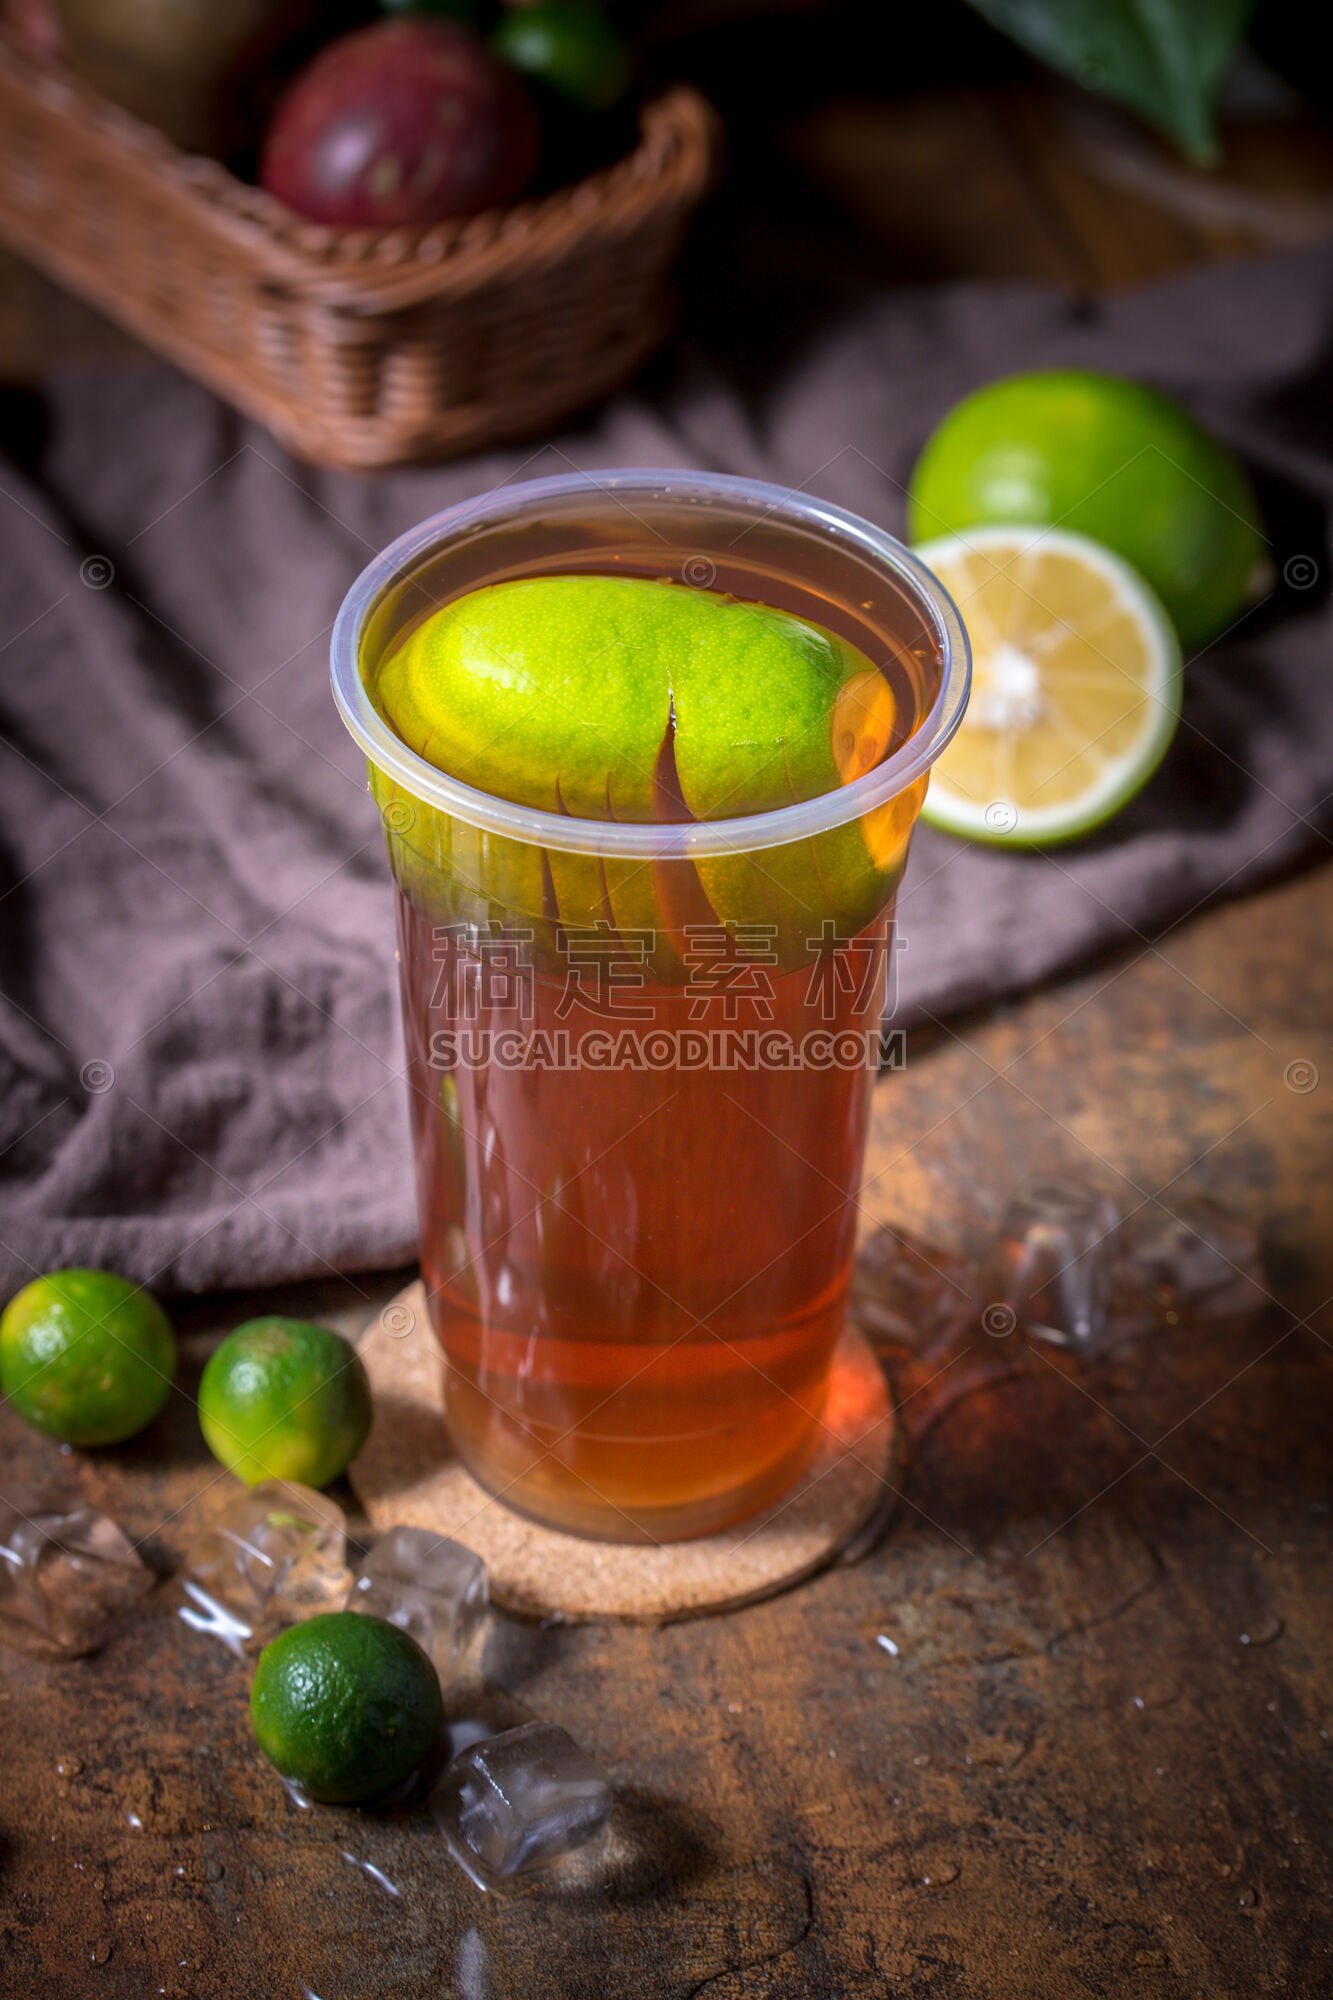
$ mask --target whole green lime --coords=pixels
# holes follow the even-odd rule
[[[0,1386],[22,1419],[46,1434],[78,1446],[108,1445],[128,1439],[147,1425],[166,1403],[176,1373],[176,1349],[172,1328],[162,1307],[152,1296],[119,1275],[92,1269],[67,1269],[34,1279],[11,1300],[0,1320]]]
[[[586,110],[606,110],[624,92],[631,68],[627,46],[602,9],[583,0],[538,0],[536,4],[506,10],[491,38],[497,52],[530,80],[543,84]]]
[[[204,1437],[215,1457],[249,1486],[268,1479],[281,1479],[322,1488],[342,1472],[365,1443],[372,1420],[371,1390],[363,1364],[352,1346],[330,1328],[297,1318],[269,1316],[248,1321],[233,1331],[211,1356],[201,1380],[197,1405]]]
[[[1233,621],[1261,589],[1270,557],[1253,490],[1236,458],[1174,400],[1139,383],[1092,371],[1052,370],[1007,377],[976,390],[946,416],[927,442],[911,479],[908,518],[912,541],[923,542],[984,525],[1054,525],[1099,541],[1131,564],[1155,589],[1187,650],[1205,644]]]
[[[409,1777],[430,1750],[444,1718],[438,1674],[424,1651],[404,1630],[377,1618],[346,1611],[321,1615],[286,1629],[260,1653],[251,1690],[251,1718],[258,1745],[277,1769],[315,1799],[329,1803],[359,1803],[379,1797]]]

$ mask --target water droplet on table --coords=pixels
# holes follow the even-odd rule
[[[881,1633],[876,1635],[876,1644],[886,1653],[893,1657],[900,1657],[900,1648],[898,1643],[886,1634]]]
[[[475,1927],[469,1927],[460,1940],[458,1954],[458,2000],[485,2000],[487,1983],[486,1978],[487,1954],[484,1942]]]
[[[1244,1646],[1265,1646],[1277,1640],[1284,1630],[1283,1621],[1274,1613],[1268,1612],[1251,1621],[1249,1626],[1238,1635],[1239,1643]]]
[[[952,1861],[943,1861],[932,1864],[930,1871],[921,1876],[921,1886],[936,1889],[948,1886],[957,1880],[960,1874],[960,1866]]]
[[[187,1881],[212,1883],[222,1879],[225,1871],[222,1864],[212,1859],[192,1859],[187,1862],[176,1866],[174,1873],[177,1878]]]
[[[91,1946],[89,1950],[89,1958],[91,1963],[98,1965],[105,1965],[110,1959],[112,1955],[112,1947],[108,1942],[100,1941]]]
[[[81,1759],[73,1755],[64,1755],[57,1760],[56,1767],[57,1774],[62,1777],[70,1777],[78,1775],[83,1769],[83,1764]]]
[[[340,1850],[341,1858],[345,1861],[363,1872],[380,1886],[390,1897],[397,1899],[401,1897],[401,1889],[380,1869],[370,1861],[356,1856],[347,1850]]]

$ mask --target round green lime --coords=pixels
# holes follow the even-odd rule
[[[316,1616],[284,1631],[260,1653],[251,1689],[251,1720],[259,1747],[279,1771],[320,1802],[346,1804],[371,1801],[406,1780],[430,1751],[444,1718],[438,1674],[424,1651],[405,1631],[383,1620],[348,1611]]]
[[[545,85],[586,110],[607,110],[622,94],[630,77],[630,56],[625,42],[601,8],[582,0],[537,0],[536,4],[506,10],[492,35],[492,44],[502,58],[532,81]]]
[[[371,1392],[364,1365],[350,1344],[330,1328],[297,1318],[270,1316],[248,1321],[234,1330],[211,1355],[200,1382],[198,1405],[203,1435],[214,1456],[248,1485],[275,1478],[321,1488],[343,1472],[365,1442],[372,1420]]]
[[[151,1295],[117,1274],[91,1269],[67,1269],[34,1279],[11,1300],[0,1320],[0,1386],[22,1419],[46,1434],[80,1447],[118,1443],[136,1434],[158,1414],[170,1393],[176,1370],[176,1344],[167,1314]]]
[[[1235,457],[1173,399],[1134,381],[1090,371],[1053,370],[1010,376],[978,389],[950,411],[930,437],[913,474],[909,496],[909,531],[913,542],[926,542],[984,525],[1061,527],[1098,541],[1132,565],[1156,591],[1187,650],[1202,646],[1230,624],[1258,594],[1269,567],[1269,552],[1252,486]]]

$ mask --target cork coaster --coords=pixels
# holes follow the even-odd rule
[[[373,1387],[377,1416],[368,1442],[351,1469],[352,1483],[374,1528],[381,1530],[399,1523],[421,1526],[461,1540],[486,1560],[494,1601],[522,1615],[583,1621],[612,1618],[664,1622],[746,1604],[786,1589],[828,1563],[872,1514],[897,1475],[898,1423],[884,1374],[863,1336],[848,1325],[835,1357],[823,1441],[803,1479],[768,1516],[714,1536],[670,1545],[623,1545],[564,1534],[530,1522],[491,1497],[450,1454],[444,1432],[443,1370],[420,1282],[400,1293],[366,1326],[358,1345]]]

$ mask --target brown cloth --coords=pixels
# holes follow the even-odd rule
[[[752,377],[689,354],[554,443],[369,479],[316,474],[180,376],[157,367],[85,373],[1,402],[0,714],[4,731],[0,840],[0,1289],[60,1263],[108,1265],[166,1290],[259,1282],[395,1263],[412,1253],[413,1213],[385,856],[357,753],[337,722],[325,675],[329,628],[346,587],[373,551],[425,514],[499,482],[580,466],[703,464],[801,486],[901,531],[904,483],[923,437],[953,400],[986,378],[1021,367],[1067,364],[1121,369],[1177,393],[1243,452],[1260,482],[1274,538],[1274,595],[1189,666],[1183,728],[1148,791],[1094,841],[1047,855],[998,854],[920,830],[901,902],[898,1020],[916,1023],[997,998],[1170,924],[1209,899],[1251,888],[1326,845],[1333,780],[1333,675],[1325,513],[1333,488],[1333,250],[1180,278],[1088,309],[1041,288],[967,285],[893,292],[856,308],[807,341],[756,396]]]

